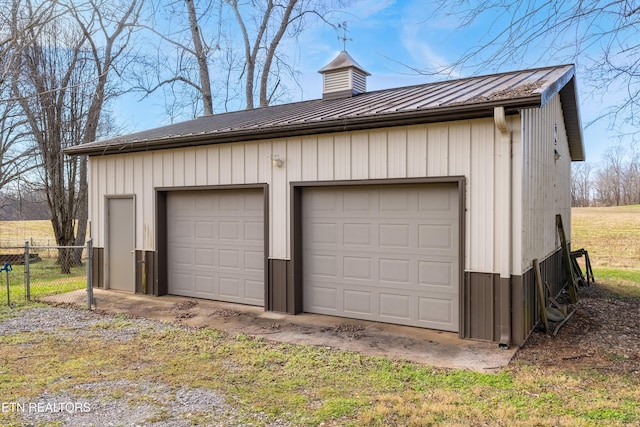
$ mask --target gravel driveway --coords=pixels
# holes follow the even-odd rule
[[[225,396],[208,389],[184,387],[177,388],[165,384],[148,381],[135,382],[119,380],[87,383],[69,389],[68,393],[55,395],[45,393],[29,402],[13,402],[0,395],[0,401],[3,405],[3,412],[21,412],[25,426],[55,425],[70,426],[191,426],[200,424],[192,416],[205,411],[214,422],[207,425],[220,426],[240,426],[259,425],[288,426],[288,423],[277,421],[266,425],[262,413],[254,413],[255,423],[239,422],[237,409],[225,401]],[[108,327],[108,324],[123,323],[121,318],[77,309],[54,307],[38,307],[21,311],[18,316],[0,321],[0,334],[9,337],[16,334],[28,332],[53,336],[68,337],[71,331],[76,337],[96,337],[108,342],[130,340],[143,332],[158,332],[172,328],[179,329],[183,326],[143,319],[127,318],[124,326]],[[121,390],[117,398],[113,398],[112,390]],[[139,403],[141,395],[147,403]],[[80,398],[72,396],[89,396]],[[243,420],[248,419],[244,413]]]

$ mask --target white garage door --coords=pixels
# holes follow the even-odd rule
[[[458,192],[455,184],[427,184],[421,185],[365,186],[310,188],[303,189],[303,310],[308,312],[416,326],[458,332],[459,234]]]
[[[198,191],[168,192],[167,197],[167,247],[168,290],[170,294],[264,306],[264,206],[262,190],[218,190],[214,191]]]

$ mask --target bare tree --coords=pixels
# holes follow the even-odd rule
[[[603,162],[594,179],[593,186],[595,190],[595,198],[598,204],[606,206],[614,206],[640,203],[640,168],[638,162],[640,154],[634,147],[627,147],[622,145],[618,145],[608,149],[603,156]]]
[[[26,125],[26,121],[19,108],[17,101],[9,99],[11,96],[8,87],[0,86],[0,99],[6,100],[0,103],[0,190],[2,190],[8,185],[36,167],[37,163],[35,157],[35,149],[31,143],[30,134]]]
[[[139,64],[146,69],[139,77],[137,87],[149,95],[161,88],[169,87],[173,105],[170,109],[180,108],[184,105],[193,106],[201,105],[205,115],[213,115],[214,105],[210,69],[211,53],[220,50],[221,31],[220,20],[222,0],[202,0],[197,5],[195,0],[175,0],[159,4],[149,3],[149,23],[139,23],[140,27],[148,30],[158,38],[157,51],[162,52],[169,50],[169,55],[161,54]],[[176,84],[184,85],[198,94],[196,103],[185,90],[173,90]],[[214,27],[215,31],[204,33],[203,28]],[[153,75],[155,80],[149,80],[149,75]],[[188,28],[182,23],[188,21]],[[166,45],[170,46],[174,49],[166,49]],[[196,111],[192,111],[191,115],[196,115]],[[171,110],[170,115],[176,114]]]
[[[83,245],[86,236],[87,214],[87,157],[64,157],[63,148],[95,140],[105,102],[113,95],[108,89],[109,76],[117,67],[119,58],[126,57],[129,39],[141,4],[136,1],[119,4],[111,2],[89,0],[77,5],[73,1],[61,6],[66,13],[51,21],[37,34],[33,33],[26,35],[31,42],[22,52],[12,77],[12,89],[14,96],[19,102],[38,150],[42,177],[52,218],[52,224],[57,243],[61,246]],[[71,264],[79,262],[79,253],[61,249],[59,256],[62,272],[68,272]]]
[[[627,163],[623,166],[621,187],[622,185],[622,203],[626,205],[636,204],[640,204],[640,166],[639,161],[640,153],[636,150],[632,150],[632,153],[628,157]]]
[[[141,26],[151,31],[159,41],[157,51],[170,53],[149,60],[145,66],[152,73],[156,70],[155,80],[148,80],[148,73],[138,73],[141,77],[138,86],[148,94],[161,88],[167,89],[173,102],[171,114],[185,106],[194,106],[194,92],[198,97],[197,105],[201,105],[205,115],[210,114],[216,109],[230,110],[237,109],[238,99],[242,99],[245,108],[252,108],[257,104],[265,107],[286,92],[286,86],[281,81],[284,73],[296,80],[296,73],[281,48],[283,40],[296,37],[304,30],[307,16],[326,21],[334,6],[339,8],[347,4],[349,0],[333,0],[329,2],[317,0],[174,0],[157,6],[151,5],[149,23]],[[231,19],[237,23],[237,28],[233,28],[227,23]],[[241,40],[240,49],[234,38]],[[170,45],[174,50],[165,48]]]
[[[286,60],[278,55],[278,49],[285,34],[293,38],[297,37],[304,29],[304,18],[308,15],[313,15],[324,20],[327,11],[325,2],[309,0],[285,0],[249,1],[242,3],[237,0],[226,0],[232,9],[241,31],[244,46],[245,66],[243,73],[244,77],[246,109],[254,108],[255,87],[258,83],[258,98],[260,107],[268,106],[280,84],[279,74],[273,72],[274,62],[287,70]],[[247,22],[255,23],[254,28],[249,28]],[[276,81],[272,82],[273,77]]]
[[[591,179],[590,175],[593,168],[590,163],[579,163],[575,164],[572,164],[571,185],[571,189],[572,207],[585,207],[590,206],[591,200]]]
[[[418,70],[423,73],[451,73],[467,68],[479,71],[525,63],[535,64],[546,63],[551,55],[556,61],[575,62],[586,69],[582,75],[595,94],[603,96],[614,91],[623,96],[622,100],[602,113],[601,118],[607,116],[612,119],[614,125],[630,125],[639,128],[640,85],[640,6],[635,2],[626,0],[565,2],[561,0],[551,0],[542,2],[527,0],[477,2],[470,0],[454,2],[439,0],[433,18],[440,19],[444,16],[456,19],[462,29],[478,23],[490,21],[491,25],[485,25],[486,32],[475,44],[471,43],[468,50],[450,64],[437,69],[429,68]]]
[[[30,42],[30,36],[37,36],[47,23],[54,19],[56,15],[55,10],[56,1],[46,2],[33,6],[30,1],[20,0],[12,0],[3,3],[0,13],[0,190],[26,174],[37,166],[35,159],[35,151],[28,128],[26,120],[20,109],[17,100],[12,97],[10,79],[12,73],[21,54]],[[29,13],[23,13],[23,9],[28,9]]]
[[[0,86],[6,81],[7,77],[11,74],[14,66],[22,51],[34,41],[31,37],[37,37],[46,24],[56,18],[57,0],[39,2],[36,6],[29,0],[11,0],[4,2],[0,8]],[[29,13],[24,13],[25,8]]]

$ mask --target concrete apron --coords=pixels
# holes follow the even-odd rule
[[[111,314],[121,313],[131,316],[176,323],[194,327],[206,327],[234,334],[243,334],[262,337],[278,342],[321,346],[375,356],[381,356],[418,363],[440,368],[457,368],[485,372],[493,372],[507,366],[518,348],[500,349],[496,343],[459,339],[456,333],[438,331],[413,327],[306,313],[293,315],[271,312],[265,312],[263,308],[231,303],[175,296],[156,297],[110,290],[94,289],[95,309]],[[86,291],[79,291],[47,297],[44,301],[54,303],[68,303],[86,307]]]

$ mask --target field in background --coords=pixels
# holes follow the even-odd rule
[[[0,246],[9,246],[24,245],[24,242],[28,240],[39,245],[56,245],[52,225],[50,220],[34,220],[32,221],[0,221]]]
[[[637,270],[638,283],[640,281],[640,204],[631,206],[586,208],[572,208],[572,242],[571,246],[573,250],[583,248],[588,250],[593,269],[604,270],[610,274],[612,270],[623,269]]]

